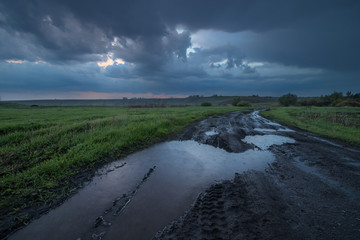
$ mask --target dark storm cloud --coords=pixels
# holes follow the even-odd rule
[[[343,71],[350,70],[355,70],[360,68],[360,32],[358,29],[360,22],[360,9],[358,4],[355,8],[346,8],[332,9],[318,15],[293,24],[293,28],[287,28],[269,31],[261,34],[250,44],[244,47],[250,50],[249,54],[264,61],[277,62],[287,65],[296,65],[302,67],[309,67],[320,68]]]
[[[259,33],[258,37],[247,55],[260,60],[264,59],[285,64],[343,70],[359,69],[360,34],[358,28],[360,20],[360,1],[296,1],[282,0],[270,1],[266,0],[256,1],[219,1],[210,0],[206,1],[168,0],[157,1],[137,0],[122,1],[114,0],[95,1],[91,0],[2,0],[0,4],[0,37],[7,37],[6,44],[2,46],[0,58],[26,59],[31,60],[36,58],[51,62],[84,61],[82,62],[99,60],[101,54],[106,55],[109,51],[127,61],[141,65],[149,69],[161,67],[174,55],[185,61],[186,48],[190,46],[189,31],[178,35],[175,30],[178,24],[192,32],[202,29],[210,29],[228,32],[251,31]],[[26,38],[21,48],[18,38]],[[230,69],[237,61],[228,61]],[[117,37],[119,45],[114,45],[114,37]],[[15,50],[5,51],[11,47]]]
[[[131,1],[127,2],[123,1],[70,1],[5,1],[0,4],[1,19],[0,24],[4,35],[11,36],[16,39],[21,35],[28,35],[27,44],[38,46],[48,51],[38,53],[25,51],[19,49],[12,54],[7,54],[7,57],[27,59],[31,59],[34,54],[44,61],[57,62],[73,60],[80,61],[100,60],[99,56],[93,56],[97,54],[107,54],[111,52],[121,55],[125,60],[149,67],[155,67],[165,62],[170,55],[174,54],[182,60],[186,60],[186,50],[190,45],[189,33],[177,34],[174,28],[170,28],[162,21],[156,12],[156,5],[147,6],[149,2]],[[118,45],[113,43],[116,36]]]

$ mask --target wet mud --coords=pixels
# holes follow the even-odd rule
[[[331,141],[309,133],[298,130],[292,130],[263,118],[255,112],[246,116],[231,116],[243,119],[238,125],[244,131],[236,131],[241,136],[246,135],[242,140],[258,149],[267,148],[275,155],[275,161],[264,171],[257,171],[251,170],[241,174],[236,174],[232,181],[226,181],[213,185],[200,195],[189,210],[181,217],[173,222],[157,233],[154,239],[360,239],[360,151],[338,142]],[[268,144],[269,139],[257,137],[262,135],[285,137],[293,139],[284,144]],[[216,145],[216,141],[206,140]],[[229,146],[228,150],[238,150]]]
[[[112,163],[97,172],[96,177],[84,188],[58,208],[51,211],[25,228],[11,235],[9,239],[59,239],[72,239],[76,240],[93,239],[221,239],[360,239],[360,166],[360,150],[296,129],[291,129],[261,117],[258,111],[252,112],[235,112],[208,118],[191,125],[171,141],[161,143]]]

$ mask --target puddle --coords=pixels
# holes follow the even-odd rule
[[[259,148],[263,150],[267,150],[271,145],[281,145],[285,143],[295,143],[295,140],[287,137],[275,135],[257,135],[253,136],[247,136],[241,141],[243,141],[249,144],[252,144]]]
[[[258,128],[254,128],[255,131],[262,132],[275,132],[278,130],[274,129],[268,129]]]
[[[262,128],[254,128],[255,131],[266,133],[269,132],[293,132],[295,131],[287,128],[272,129]]]
[[[209,136],[218,135],[219,133],[218,132],[214,130],[212,130],[205,132],[205,135]]]
[[[103,175],[98,176],[90,183],[62,205],[37,220],[33,221],[29,226],[15,233],[9,239],[79,239],[119,239],[119,235],[123,239],[151,239],[157,231],[161,229],[171,221],[182,215],[196,198],[199,193],[212,183],[224,179],[232,179],[236,172],[240,173],[249,169],[262,170],[276,158],[270,151],[249,150],[241,153],[229,153],[224,150],[190,140],[191,141],[174,141],[162,143],[131,155],[123,160],[114,162],[100,171]],[[118,215],[106,211],[114,205],[119,205]],[[146,175],[146,181],[142,181]]]

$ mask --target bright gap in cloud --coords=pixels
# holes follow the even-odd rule
[[[123,59],[119,58],[115,59],[115,61],[109,57],[108,57],[106,61],[101,62],[97,62],[97,64],[99,67],[103,67],[105,69],[106,67],[114,65],[115,62],[116,64],[117,65],[121,64],[124,65],[125,63],[125,61]]]
[[[5,62],[10,63],[21,64],[25,62],[25,60],[5,60]]]
[[[112,66],[114,63],[114,61],[110,58],[108,56],[107,61],[99,62],[97,62],[97,64],[99,67],[103,67],[104,69],[109,66]]]
[[[210,61],[209,66],[219,67],[223,65],[227,64],[228,60],[229,59],[223,59],[223,60],[216,62],[211,62]]]
[[[248,62],[250,63],[245,62],[244,63],[253,68],[256,67],[260,67],[265,65],[265,63],[261,62]]]
[[[122,59],[120,58],[116,58],[118,59],[115,59],[115,61],[117,65],[121,64],[124,65],[125,63],[126,62]]]
[[[184,31],[184,29],[180,28],[176,28],[176,32],[179,34],[183,33]]]

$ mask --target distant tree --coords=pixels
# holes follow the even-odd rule
[[[296,105],[297,103],[297,96],[295,94],[287,93],[289,94],[284,95],[279,98],[279,103],[284,106]]]
[[[356,100],[360,101],[360,93],[355,93],[357,94],[353,94],[352,98],[355,100]]]
[[[237,106],[238,102],[241,102],[242,101],[241,97],[237,97],[233,99],[232,104],[233,106]]]
[[[324,105],[328,106],[330,105],[334,106],[341,102],[343,99],[343,94],[342,92],[338,92],[334,91],[333,93],[329,95],[325,95],[322,100],[323,100],[324,104]]]

